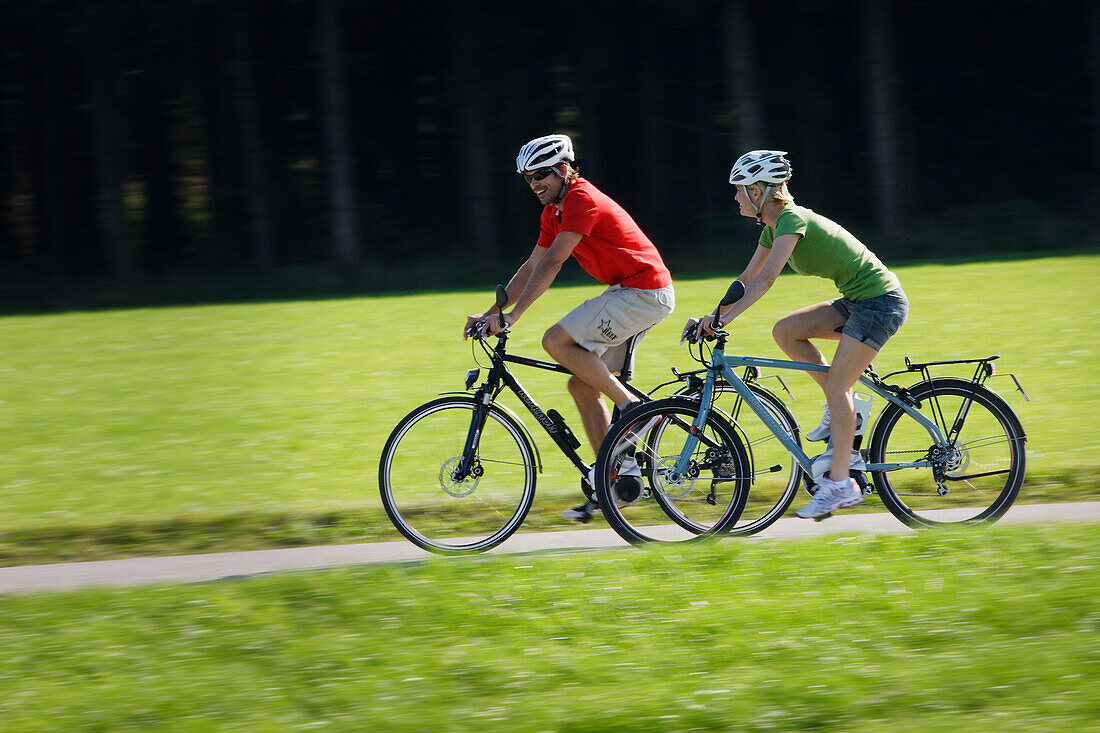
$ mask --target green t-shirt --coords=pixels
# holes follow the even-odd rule
[[[843,296],[853,301],[867,300],[900,288],[900,281],[865,245],[835,222],[804,207],[789,202],[779,215],[775,229],[765,226],[759,238],[759,245],[770,249],[776,237],[786,234],[801,234],[800,238],[789,260],[791,268],[799,274],[817,276],[832,280]]]

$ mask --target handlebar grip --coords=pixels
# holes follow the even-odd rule
[[[498,312],[498,325],[503,331],[507,326],[503,317],[503,307],[507,305],[509,301],[509,296],[504,285],[498,284],[495,291],[496,299],[496,305]]]

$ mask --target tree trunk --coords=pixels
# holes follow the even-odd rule
[[[235,119],[244,156],[245,195],[248,210],[251,256],[254,263],[263,266],[271,266],[274,262],[272,225],[263,167],[263,148],[258,113],[258,100],[253,57],[249,41],[247,0],[234,0],[231,10],[233,25],[232,65],[234,86],[233,95]]]
[[[742,0],[731,0],[724,6],[723,19],[726,75],[729,79],[730,113],[733,130],[732,145],[733,159],[750,150],[770,147],[766,137],[765,123],[758,80],[758,72],[751,41],[752,35],[747,1]]]
[[[1092,124],[1094,152],[1094,166],[1100,166],[1100,6],[1094,3],[1091,7],[1091,25],[1088,38],[1091,51],[1092,81]]]
[[[35,73],[37,106],[26,119],[37,121],[32,135],[37,141],[34,158],[39,162],[32,175],[37,208],[39,242],[36,255],[43,259],[48,270],[58,274],[67,272],[69,268],[68,248],[65,235],[65,223],[67,219],[63,205],[64,197],[62,152],[59,119],[58,83],[55,54],[56,17],[45,7],[35,20]]]
[[[451,5],[456,24],[450,35],[455,41],[455,62],[453,66],[453,91],[458,122],[459,147],[461,151],[462,211],[465,218],[465,234],[476,258],[492,258],[496,252],[497,230],[495,215],[496,192],[493,170],[499,166],[491,158],[488,134],[487,90],[482,67],[483,58],[478,45],[480,6],[472,0],[458,0]]]
[[[327,154],[327,178],[329,187],[333,254],[336,261],[344,265],[357,264],[361,258],[359,226],[354,209],[355,196],[352,178],[352,156],[348,141],[346,108],[342,69],[343,58],[337,21],[336,0],[320,0],[318,38],[322,94],[322,114]]]
[[[117,137],[116,80],[116,44],[109,39],[111,18],[118,17],[118,2],[108,3],[106,8],[93,0],[85,0],[86,35],[85,58],[87,63],[88,85],[91,112],[92,148],[97,185],[97,208],[106,243],[106,253],[113,273],[126,278],[136,274],[133,247],[126,228],[122,199],[122,171],[119,142]]]
[[[636,218],[650,237],[654,239],[664,239],[664,216],[670,196],[667,186],[669,174],[664,153],[667,134],[663,120],[664,109],[662,103],[659,78],[661,74],[660,59],[651,49],[660,48],[660,27],[654,22],[644,24],[638,36],[641,47],[637,49],[641,73],[636,81],[640,87],[637,92],[641,146],[640,152],[643,162],[642,172],[644,183],[644,210],[634,213]]]
[[[876,224],[885,232],[898,232],[906,218],[903,188],[905,179],[899,142],[897,111],[895,93],[895,71],[891,43],[892,8],[889,0],[865,0],[864,8],[868,66],[868,96],[869,128],[871,136],[872,176],[876,206]]]

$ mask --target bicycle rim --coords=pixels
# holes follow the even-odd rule
[[[601,509],[608,522],[623,539],[639,547],[657,543],[692,543],[723,535],[735,524],[744,507],[749,487],[749,461],[737,432],[721,417],[712,411],[693,452],[690,475],[676,476],[674,466],[690,435],[691,426],[699,411],[699,402],[675,398],[652,402],[633,410],[614,425],[603,443],[596,464],[596,490]],[[620,507],[616,483],[625,457],[631,455],[636,458],[648,488],[636,504]]]
[[[765,529],[781,517],[790,506],[801,485],[802,470],[795,458],[732,387],[719,385],[716,405],[731,417],[744,442],[751,461],[752,482],[747,501],[740,518],[728,534],[742,536],[754,534]],[[797,423],[786,407],[772,393],[750,382],[749,388],[795,443],[801,444]]]
[[[397,425],[386,444],[380,460],[379,479],[382,502],[395,527],[412,542],[425,549],[442,554],[480,553],[503,542],[521,525],[533,501],[536,477],[536,459],[521,426],[502,410],[490,408],[474,452],[471,474],[460,480],[456,478],[475,405],[470,397],[449,397],[419,407]]]
[[[942,486],[938,485],[932,468],[900,469],[888,472],[876,471],[872,473],[877,490],[888,509],[909,526],[923,527],[980,524],[995,521],[1012,505],[1022,485],[1025,472],[1025,436],[1013,411],[999,396],[967,380],[942,378],[914,386],[910,393],[921,403],[920,412],[938,424],[948,436],[955,425],[962,425],[952,446],[947,449]],[[932,459],[938,454],[927,431],[895,405],[885,409],[872,437],[871,463],[911,462]]]

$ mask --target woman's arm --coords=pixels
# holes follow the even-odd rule
[[[738,278],[745,286],[745,293],[743,297],[720,313],[722,322],[727,323],[738,317],[767,293],[784,268],[800,238],[799,234],[786,234],[776,238],[771,249],[759,246],[744,271]]]

